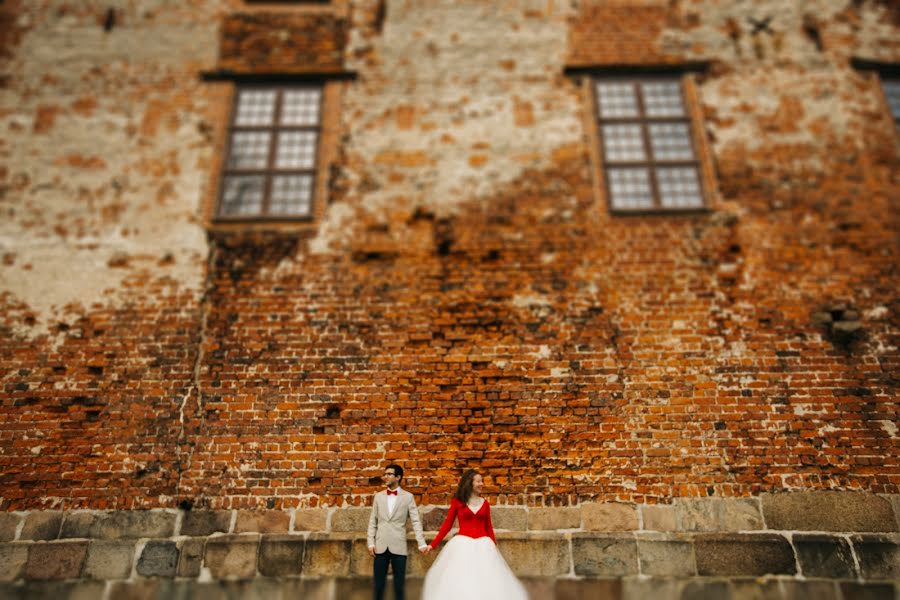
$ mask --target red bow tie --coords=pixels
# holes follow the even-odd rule
[[[387,490],[387,494],[395,496],[399,494],[398,493],[396,490]]]

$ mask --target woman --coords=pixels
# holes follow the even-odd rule
[[[429,552],[440,543],[452,527],[455,520],[459,519],[459,532],[447,544],[425,576],[422,600],[527,600],[527,593],[497,549],[491,520],[489,504],[481,495],[483,488],[483,477],[474,470],[468,470],[460,481],[446,518],[434,540],[424,550]]]

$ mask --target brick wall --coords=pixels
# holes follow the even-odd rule
[[[118,9],[109,28],[104,5],[4,6],[17,34],[4,39],[0,164],[2,180],[0,358],[4,396],[0,410],[0,496],[2,509],[284,509],[366,504],[388,460],[408,468],[407,486],[429,505],[445,502],[462,468],[481,467],[498,505],[574,507],[591,500],[657,504],[697,496],[747,497],[793,489],[837,489],[896,495],[900,481],[897,422],[897,138],[876,76],[852,69],[849,58],[899,62],[895,8],[888,3],[739,4],[709,1],[688,5],[644,2],[640,10],[587,2],[577,11],[567,2],[359,2],[347,7],[280,8],[276,16],[235,17],[243,3],[200,2]],[[322,64],[354,71],[357,79],[332,83],[333,144],[312,225],[223,227],[208,219],[231,94],[227,82],[205,83],[199,75],[247,57],[231,27],[250,23],[286,26]],[[691,215],[613,216],[598,185],[583,82],[564,67],[629,62],[709,62],[694,84],[714,177],[708,211]],[[283,60],[262,47],[263,62]],[[649,48],[639,61],[628,49]]]

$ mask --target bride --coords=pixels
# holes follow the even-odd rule
[[[527,593],[497,549],[488,502],[481,495],[483,484],[482,476],[474,470],[469,470],[461,478],[446,518],[434,540],[426,547],[425,552],[429,552],[440,543],[452,527],[455,520],[459,519],[459,532],[446,545],[427,573],[424,582],[422,600],[527,600]]]

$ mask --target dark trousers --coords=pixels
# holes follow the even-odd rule
[[[405,600],[405,579],[407,556],[390,553],[390,549],[380,554],[376,554],[374,560],[374,596],[375,600],[383,600],[384,598],[388,568],[389,563],[393,574],[394,600]]]

